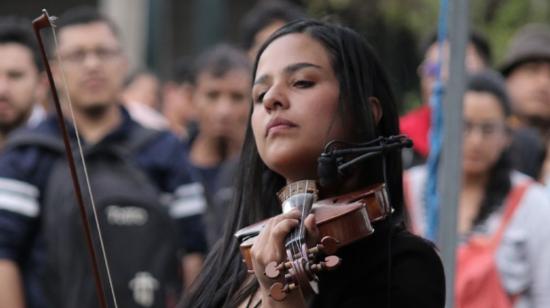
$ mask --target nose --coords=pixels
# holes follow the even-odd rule
[[[289,102],[282,85],[278,86],[279,85],[273,85],[264,95],[263,100],[263,104],[265,109],[269,112],[279,109],[279,108],[286,109],[289,107]]]
[[[218,103],[217,104],[215,112],[218,118],[221,119],[229,118],[233,109],[230,98],[226,97],[222,97]]]
[[[93,68],[97,67],[100,63],[101,61],[97,53],[95,52],[88,52],[84,58],[83,61],[83,66],[89,68]]]
[[[473,127],[468,130],[463,132],[463,134],[464,142],[469,144],[472,145],[477,146],[481,145],[484,141],[484,137],[481,130],[476,127]]]

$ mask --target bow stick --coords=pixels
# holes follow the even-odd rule
[[[73,187],[79,208],[81,220],[84,230],[87,247],[91,258],[92,268],[97,295],[101,308],[107,308],[107,300],[103,288],[102,279],[99,270],[97,254],[94,247],[91,235],[91,227],[86,209],[84,203],[80,184],[77,176],[76,165],[74,160],[67,128],[64,120],[64,116],[47,56],[40,30],[50,28],[52,32],[56,49],[57,51],[57,41],[54,28],[55,26],[54,22],[57,18],[49,15],[45,8],[42,14],[32,22],[34,32],[38,41],[42,59],[44,63],[52,94],[57,116],[59,126],[61,130],[71,176]],[[117,303],[108,263],[97,214],[90,185],[81,144],[72,108],[71,100],[66,90],[72,118],[75,128],[79,152],[83,163],[83,168],[95,220],[97,226],[98,236],[106,272],[111,293],[115,307],[117,307]],[[58,54],[58,61],[61,66],[61,61]],[[64,79],[65,88],[67,86]]]

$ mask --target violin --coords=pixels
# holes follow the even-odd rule
[[[286,186],[277,194],[284,214],[294,209],[299,209],[301,213],[300,225],[291,232],[285,240],[285,247],[287,258],[282,262],[269,262],[265,269],[265,275],[274,281],[270,289],[270,296],[277,301],[283,301],[289,292],[298,288],[307,294],[318,293],[318,272],[337,268],[342,261],[338,256],[334,255],[340,248],[371,235],[374,231],[373,223],[384,219],[390,215],[392,211],[384,183],[377,184],[348,194],[317,200],[319,194],[316,183],[310,180],[304,180]],[[265,220],[238,230],[235,234],[240,243],[240,251],[249,273],[254,273],[251,257],[250,250],[256,238],[268,220]],[[309,212],[314,215],[319,234],[320,241],[309,247],[306,242],[304,221]]]

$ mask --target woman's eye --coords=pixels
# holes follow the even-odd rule
[[[303,80],[299,80],[293,83],[294,86],[300,88],[309,88],[313,86],[314,84],[314,82],[313,81]]]
[[[266,92],[261,92],[260,94],[256,96],[255,101],[257,103],[262,103],[263,101],[264,96]]]

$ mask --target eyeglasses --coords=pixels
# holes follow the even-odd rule
[[[501,122],[495,122],[475,123],[468,121],[464,121],[463,130],[464,136],[470,135],[472,133],[477,130],[483,137],[490,137],[503,132],[506,130],[506,125]]]
[[[79,49],[69,52],[63,53],[60,55],[63,61],[73,64],[82,64],[87,59],[88,55],[93,54],[99,61],[103,62],[107,62],[111,61],[115,59],[120,55],[121,51],[119,48],[107,48],[102,47],[90,50]]]

